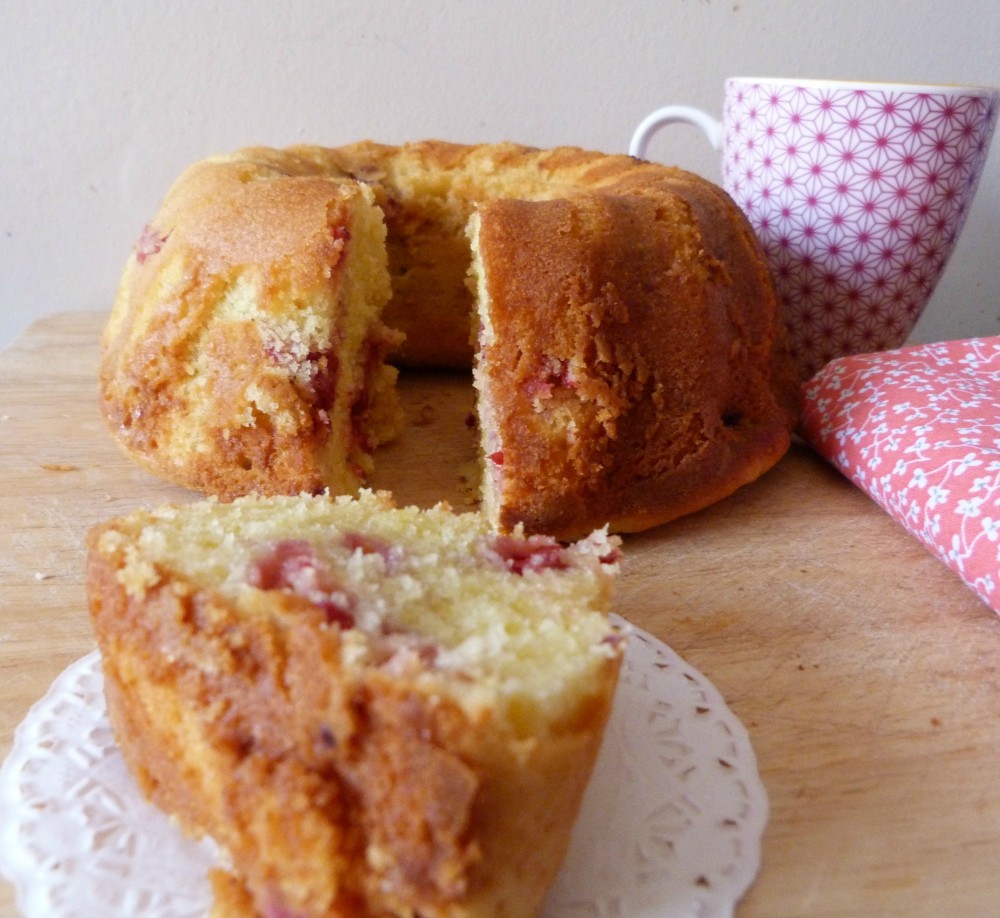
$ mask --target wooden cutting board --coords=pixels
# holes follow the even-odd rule
[[[858,490],[805,448],[797,445],[777,467],[757,482],[704,512],[625,541],[626,558],[617,607],[621,614],[664,640],[713,682],[750,732],[772,808],[759,879],[738,908],[741,916],[1000,915],[1000,619]],[[85,610],[82,574],[84,531],[93,523],[134,507],[194,497],[138,470],[120,455],[97,413],[95,380],[101,313],[71,313],[44,319],[0,355],[0,758],[7,753],[15,725],[65,666],[94,647]],[[463,375],[405,376],[403,393],[410,424],[403,438],[380,454],[377,486],[393,488],[399,502],[426,505],[443,498],[464,509],[473,501],[475,446],[466,419],[473,404],[469,380]],[[11,890],[0,881],[0,916],[15,915]]]

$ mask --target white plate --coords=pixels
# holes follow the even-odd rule
[[[761,838],[768,818],[768,803],[747,733],[708,680],[655,637],[632,627],[622,676],[602,750],[578,820],[569,854],[545,905],[544,918],[712,918],[730,915],[759,870]],[[205,915],[211,902],[206,872],[215,857],[211,842],[194,843],[183,836],[164,815],[141,799],[114,742],[105,707],[99,655],[95,652],[69,666],[18,727],[11,752],[0,770],[0,870],[13,883],[24,918],[184,918]]]

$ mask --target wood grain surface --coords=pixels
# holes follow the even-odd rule
[[[864,495],[806,449],[797,445],[774,470],[736,495],[694,516],[625,540],[626,559],[616,609],[664,640],[715,684],[750,732],[772,807],[760,876],[739,907],[738,916],[985,916],[1000,914],[1000,619]],[[84,532],[91,524],[141,505],[192,500],[195,495],[140,472],[119,453],[97,412],[95,378],[102,313],[65,313],[38,322],[0,356],[0,757],[7,753],[15,726],[65,666],[94,647],[86,612],[82,577]],[[410,425],[401,439],[380,453],[376,486],[393,488],[399,502],[426,505],[445,498],[462,510],[472,505],[476,486],[473,436],[466,422],[473,400],[467,376],[409,374],[401,384]],[[0,881],[0,916],[16,915],[11,889]]]

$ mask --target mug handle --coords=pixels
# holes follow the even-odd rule
[[[629,155],[639,158],[644,158],[648,144],[652,137],[661,127],[674,123],[683,123],[695,125],[701,129],[714,149],[718,150],[721,146],[723,130],[723,124],[703,111],[692,107],[680,105],[672,105],[653,111],[637,127],[632,137],[629,147]]]

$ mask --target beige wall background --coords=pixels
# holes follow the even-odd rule
[[[432,137],[464,142],[510,140],[541,146],[568,144],[624,153],[635,125],[653,108],[677,101],[719,112],[723,78],[733,75],[857,78],[867,80],[1000,84],[1000,4],[992,0],[810,0],[618,0],[351,0],[0,0],[0,347],[47,312],[109,308],[121,267],[134,240],[173,178],[190,162],[212,153],[252,144],[341,143],[367,138],[390,142]],[[1000,333],[1000,141],[996,141],[959,246],[913,338],[920,341]],[[648,155],[720,179],[718,158],[696,129],[681,127],[659,135]]]

